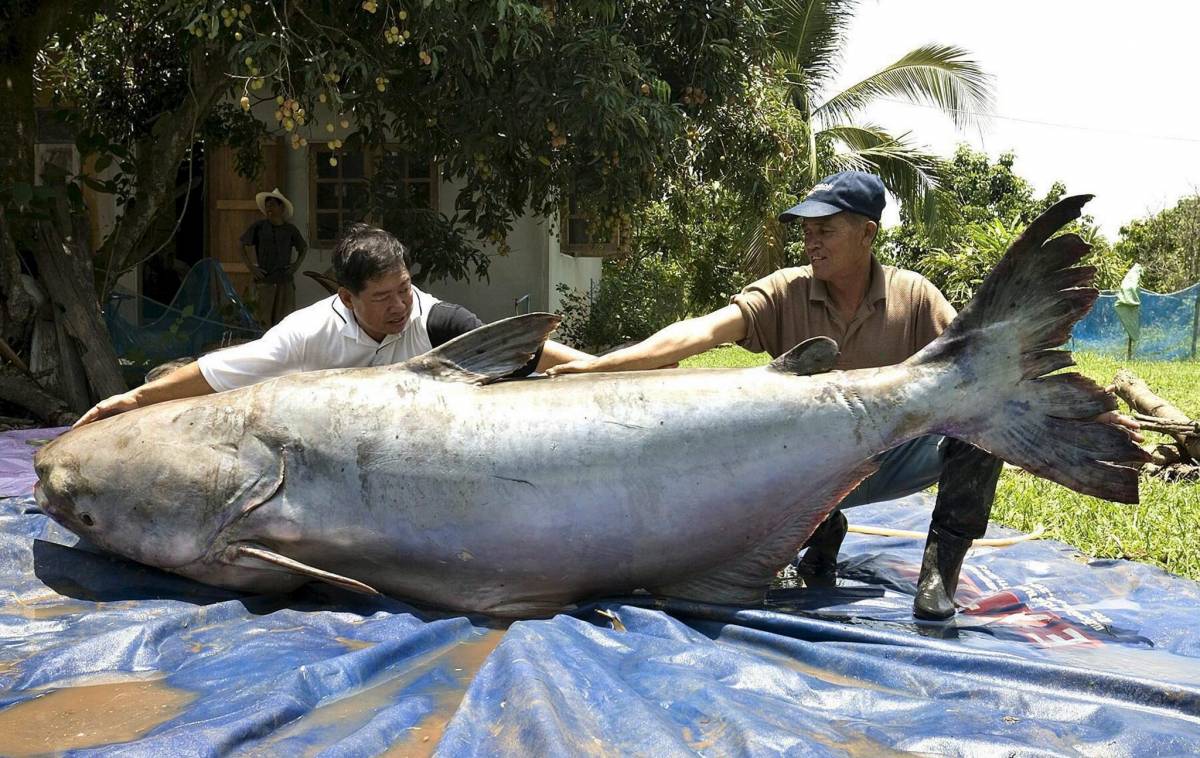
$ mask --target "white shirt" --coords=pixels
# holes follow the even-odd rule
[[[401,333],[385,335],[382,341],[377,342],[361,330],[351,310],[335,295],[292,313],[259,339],[204,355],[198,359],[199,370],[210,386],[218,392],[251,385],[271,378],[304,371],[386,365],[400,362],[429,351],[432,347],[427,328],[428,311],[439,300],[413,286],[412,314]]]

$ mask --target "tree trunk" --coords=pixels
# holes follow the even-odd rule
[[[12,369],[2,369],[0,373],[0,399],[31,411],[35,416],[53,426],[69,425],[79,418],[79,414],[72,412],[61,399],[45,391],[27,376]]]
[[[26,290],[22,278],[21,265],[15,242],[11,234],[4,208],[0,206],[0,337],[18,350],[25,343],[30,331],[35,306],[32,298]]]
[[[178,167],[195,141],[200,125],[228,88],[230,80],[225,74],[225,61],[218,51],[198,44],[189,52],[189,61],[192,92],[176,110],[157,119],[150,136],[139,141],[135,147],[137,201],[128,206],[99,251],[98,259],[105,272],[105,283],[100,295],[105,296],[120,274],[136,265],[146,236],[160,210],[174,199]]]
[[[43,221],[38,224],[38,241],[33,251],[41,280],[57,316],[69,338],[73,338],[90,387],[99,399],[126,391],[117,358],[97,303],[91,258],[77,238],[64,239],[54,223]],[[60,353],[64,346],[60,338]],[[62,369],[69,369],[69,365],[62,365]]]

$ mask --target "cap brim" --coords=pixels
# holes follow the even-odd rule
[[[778,215],[779,221],[785,223],[790,222],[797,218],[813,218],[829,216],[842,212],[843,209],[833,205],[813,200],[806,200]]]

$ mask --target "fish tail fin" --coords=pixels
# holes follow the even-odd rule
[[[945,375],[953,378],[952,397],[960,398],[959,409],[937,431],[972,443],[1028,471],[1085,494],[1125,503],[1138,502],[1137,464],[1149,458],[1124,429],[1092,418],[1117,407],[1115,399],[1090,380],[1077,373],[1051,373],[1075,364],[1070,351],[1058,349],[1068,340],[1073,325],[1088,312],[1099,293],[1092,285],[1096,268],[1076,265],[1091,249],[1077,234],[1051,235],[1078,216],[1091,194],[1064,198],[1039,216],[1012,245],[971,301],[941,336],[909,360],[910,364],[951,368]]]

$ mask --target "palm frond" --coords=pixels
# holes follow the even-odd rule
[[[786,230],[775,214],[768,216],[757,216],[746,219],[746,231],[737,246],[742,252],[742,270],[754,279],[761,278],[782,267],[784,262]]]
[[[845,40],[845,35],[858,4],[857,0],[778,0],[767,20],[768,28],[774,49],[788,60],[786,72],[801,73],[813,92],[836,74]]]
[[[831,170],[861,170],[876,173],[909,216],[925,225],[935,237],[936,231],[956,216],[954,198],[939,187],[944,168],[942,159],[911,143],[906,135],[894,136],[879,126],[870,124],[832,126],[818,133],[822,142],[834,142],[846,149],[833,152],[830,157]]]
[[[891,65],[842,91],[813,110],[823,122],[832,123],[849,118],[873,100],[883,98],[899,98],[915,103],[934,106],[947,114],[958,129],[984,123],[992,107],[991,78],[967,51],[955,46],[928,45],[913,50]]]

